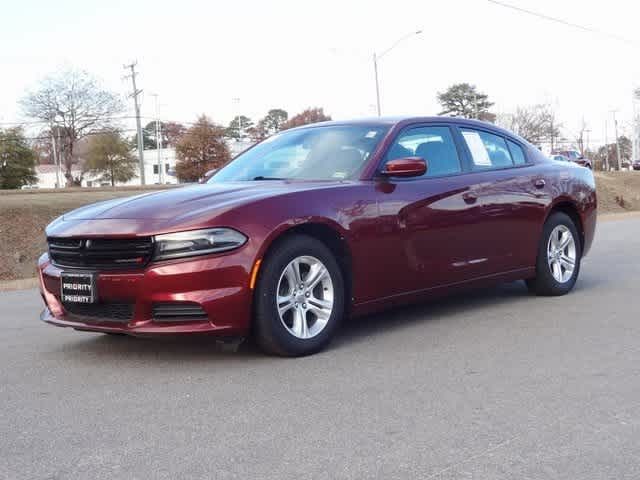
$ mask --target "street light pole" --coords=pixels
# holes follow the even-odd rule
[[[373,54],[373,60],[375,79],[376,95],[377,115],[381,117],[381,108],[380,99],[379,84],[378,73],[377,60],[377,56],[375,52]]]
[[[422,33],[422,30],[417,30],[417,31],[408,33],[399,39],[387,49],[380,54],[373,52],[373,61],[375,81],[376,91],[376,97],[377,115],[381,117],[381,110],[380,93],[378,73],[378,61],[385,55],[391,51],[403,41],[415,35],[418,35]]]
[[[617,166],[619,172],[621,169],[621,156],[619,140],[618,133],[618,123],[616,117],[617,110],[612,110],[614,125],[614,130],[616,142]]]
[[[585,130],[586,138],[586,142],[585,151],[588,152],[589,150],[589,136],[591,132],[590,128]]]

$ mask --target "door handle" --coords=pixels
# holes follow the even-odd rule
[[[469,204],[473,204],[476,203],[478,196],[473,193],[468,192],[464,194],[463,193],[462,197],[465,203]]]
[[[541,189],[545,187],[546,183],[544,179],[539,179],[535,180],[534,184],[536,188]]]

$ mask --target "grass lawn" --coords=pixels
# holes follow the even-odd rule
[[[47,249],[43,230],[49,222],[63,213],[87,204],[119,197],[129,196],[156,190],[164,187],[151,186],[144,189],[138,188],[72,189],[60,191],[31,190],[27,191],[0,191],[0,282],[35,277],[35,264],[38,256]],[[599,213],[622,213],[628,211],[640,211],[640,172],[596,172],[596,180],[598,191]]]

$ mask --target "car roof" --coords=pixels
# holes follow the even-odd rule
[[[314,123],[294,128],[297,129],[302,129],[319,126],[363,125],[372,126],[384,126],[388,127],[409,125],[417,123],[431,123],[444,122],[457,125],[492,130],[503,135],[517,139],[523,143],[528,144],[526,140],[514,133],[491,123],[483,121],[457,117],[441,116],[384,116],[382,117],[368,117],[345,120],[336,120]]]

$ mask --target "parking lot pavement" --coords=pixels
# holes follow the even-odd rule
[[[235,353],[217,352],[208,340],[150,340],[81,333],[42,324],[38,319],[41,301],[36,290],[0,293],[0,479],[174,479],[178,478],[269,479],[415,478],[468,479],[634,479],[640,477],[640,218],[601,223],[591,256],[586,259],[575,292],[562,298],[531,298],[521,282],[351,321],[328,351],[303,359],[266,358],[250,345]]]

